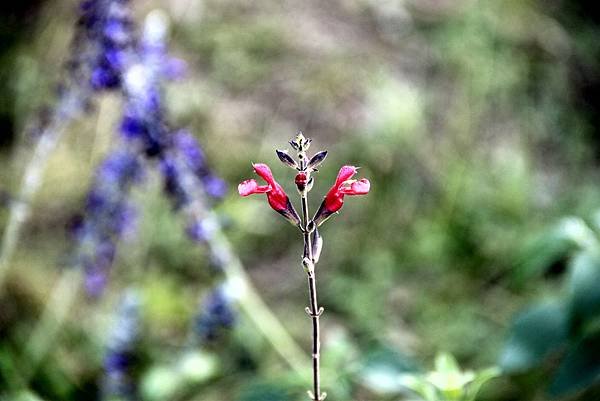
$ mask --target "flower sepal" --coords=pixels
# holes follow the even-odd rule
[[[280,161],[286,165],[294,169],[298,169],[298,165],[296,161],[288,154],[287,150],[276,150],[276,153]]]

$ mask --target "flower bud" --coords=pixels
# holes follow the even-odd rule
[[[300,131],[296,136],[290,143],[293,148],[299,152],[304,152],[308,150],[312,141],[310,138],[306,138]]]
[[[323,244],[323,240],[319,233],[317,229],[315,229],[312,240],[312,259],[314,264],[318,263],[322,249]]]
[[[302,193],[305,191],[307,184],[308,180],[308,176],[306,172],[300,172],[296,175],[295,179],[295,183],[299,192]]]

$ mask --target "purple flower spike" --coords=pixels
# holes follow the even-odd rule
[[[124,70],[132,56],[133,37],[131,16],[127,1],[111,0],[96,0],[95,5],[96,9],[90,4],[86,5],[88,16],[86,20],[90,30],[89,35],[97,44],[96,46],[99,50],[92,67],[91,85],[95,90],[110,89],[120,87]]]
[[[210,196],[217,199],[221,199],[226,195],[227,191],[227,184],[220,178],[212,174],[208,174],[201,178],[206,191],[206,193]]]
[[[195,221],[189,224],[186,229],[186,232],[191,239],[198,242],[204,242],[209,240],[213,236],[216,231],[218,227],[211,221],[207,220],[202,220],[198,221]]]
[[[137,293],[129,289],[124,295],[118,308],[110,335],[107,342],[104,363],[104,378],[101,386],[103,399],[109,399],[138,400],[137,388],[133,379],[131,370],[135,364],[135,353],[140,333],[140,310],[141,302]]]
[[[196,319],[195,327],[196,333],[200,341],[205,342],[213,342],[219,338],[223,331],[232,327],[236,320],[236,315],[233,309],[233,300],[231,299],[224,286],[219,286],[210,293],[204,300],[201,305],[201,309]]]
[[[86,277],[86,288],[90,296],[97,297],[102,294],[106,284],[109,270],[114,261],[117,243],[131,235],[135,230],[136,213],[129,200],[130,188],[142,178],[142,167],[136,155],[126,150],[120,150],[111,154],[99,167],[91,189],[87,199],[84,220],[76,227],[73,233],[76,243],[76,262],[85,269]]]
[[[187,75],[188,69],[187,63],[183,60],[175,57],[171,57],[163,67],[163,73],[166,78],[170,80],[178,80],[182,78]]]
[[[95,298],[99,298],[103,294],[108,280],[106,271],[96,268],[91,268],[86,271],[85,282],[85,288],[86,292],[90,297]]]

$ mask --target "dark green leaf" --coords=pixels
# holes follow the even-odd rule
[[[562,260],[566,259],[567,255],[576,248],[576,243],[569,238],[562,230],[555,228],[525,242],[517,257],[515,273],[514,277],[517,285],[522,285],[533,278],[537,277],[547,272],[550,267]]]
[[[565,306],[557,301],[532,307],[519,315],[515,320],[510,330],[510,337],[502,352],[499,364],[504,371],[511,373],[525,371],[540,364],[548,356],[562,347],[567,339],[567,325],[568,317]]]
[[[416,369],[414,362],[408,357],[399,352],[394,349],[386,347],[380,347],[368,353],[364,361],[360,376],[364,385],[373,391],[382,394],[396,394],[405,390],[406,388],[400,377],[407,373],[414,373]]]
[[[556,396],[560,396],[580,390],[584,389],[592,384],[600,381],[600,332],[594,335],[586,338],[571,346],[566,356],[560,365],[555,375],[552,383],[549,389],[550,394]]]
[[[591,319],[600,314],[600,258],[590,252],[582,252],[575,257],[572,263],[569,284],[569,289],[571,296],[571,310],[575,319],[579,321]]]

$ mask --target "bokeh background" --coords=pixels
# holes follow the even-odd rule
[[[133,0],[136,22],[157,8],[171,18],[170,51],[187,62],[187,76],[165,88],[169,116],[174,125],[188,127],[199,140],[214,171],[230,185],[228,196],[214,207],[226,234],[263,302],[308,357],[310,338],[305,277],[300,265],[301,235],[269,208],[262,197],[239,198],[236,183],[253,175],[250,162],[267,162],[289,194],[293,194],[293,171],[279,163],[274,153],[300,130],[313,139],[313,151],[328,149],[329,155],[316,178],[310,207],[314,210],[342,164],[358,165],[373,187],[369,196],[348,198],[341,214],[323,225],[324,248],[318,268],[320,303],[327,309],[323,319],[323,385],[332,400],[388,400],[419,399],[397,379],[405,372],[429,372],[439,351],[453,354],[465,371],[499,366],[503,373],[483,386],[480,400],[600,400],[600,265],[596,255],[600,218],[598,100],[600,85],[599,13],[588,0],[383,0],[287,1]],[[8,400],[100,400],[106,342],[123,294],[134,288],[143,300],[140,310],[141,333],[130,372],[143,400],[302,400],[311,372],[292,369],[269,337],[269,323],[236,305],[236,324],[209,343],[194,341],[195,320],[212,285],[219,280],[204,249],[186,238],[182,223],[162,194],[159,180],[151,175],[133,193],[142,213],[135,235],[120,247],[105,296],[93,300],[77,290],[77,279],[64,280],[70,248],[69,223],[82,209],[96,167],[113,147],[122,106],[119,96],[110,93],[97,97],[93,111],[73,122],[49,162],[0,292],[0,398]],[[0,32],[0,227],[4,226],[37,137],[33,133],[41,110],[50,105],[68,53],[77,6],[75,1],[26,0],[1,3]],[[55,333],[37,353],[30,341],[44,339],[49,326]]]

